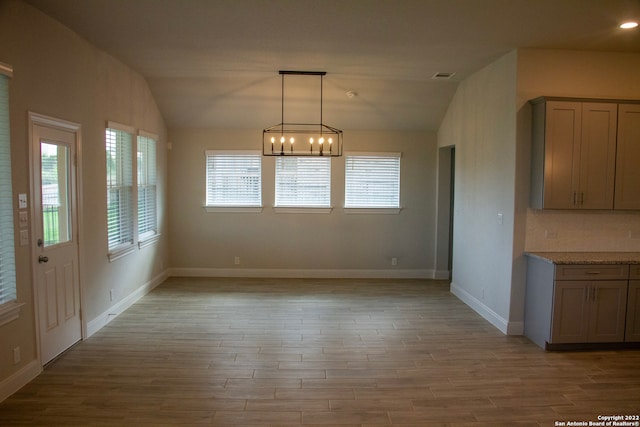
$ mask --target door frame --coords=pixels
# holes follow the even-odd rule
[[[75,193],[76,201],[75,205],[76,215],[78,259],[78,280],[80,307],[81,341],[87,338],[86,320],[84,314],[84,289],[82,277],[83,255],[84,244],[83,239],[83,227],[82,178],[82,165],[81,124],[40,114],[29,111],[28,116],[29,175],[29,183],[30,193],[29,202],[31,207],[29,211],[30,221],[30,243],[32,286],[34,309],[34,316],[36,335],[36,357],[42,367],[41,338],[39,315],[37,273],[37,237],[35,233],[35,193],[40,188],[35,188],[34,175],[34,156],[41,154],[35,153],[33,140],[34,132],[34,126],[42,126],[74,133],[75,137],[76,164],[75,169]]]
[[[454,205],[455,191],[455,146],[438,147],[438,173],[436,204],[436,211],[437,215],[436,226],[435,259],[434,257],[436,279],[452,281],[453,275],[453,271],[454,217],[455,209]]]

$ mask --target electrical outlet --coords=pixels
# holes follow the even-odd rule
[[[234,259],[234,263],[235,265],[239,265],[240,263],[240,258],[239,256],[235,256]]]
[[[114,299],[114,290],[112,289],[111,288],[109,293],[110,297],[110,301],[113,301]]]
[[[13,361],[14,365],[20,363],[21,359],[21,351],[19,346],[13,349]]]
[[[393,266],[397,266],[398,262],[398,261],[397,257],[392,257],[391,260],[391,265]]]
[[[497,224],[499,225],[503,225],[504,216],[503,213],[499,212],[497,215]]]

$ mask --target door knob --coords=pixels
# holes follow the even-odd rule
[[[48,257],[46,256],[39,256],[38,261],[40,263],[47,263],[48,261]]]

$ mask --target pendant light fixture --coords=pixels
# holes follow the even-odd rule
[[[327,73],[323,71],[292,71],[282,70],[278,72],[281,76],[281,122],[273,126],[263,129],[263,155],[268,156],[324,156],[335,157],[342,156],[343,131],[323,123],[323,78]],[[284,115],[285,96],[284,92],[285,77],[289,75],[320,77],[320,123],[295,123],[285,122]]]

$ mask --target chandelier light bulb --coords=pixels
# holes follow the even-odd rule
[[[319,140],[319,144],[323,144],[324,143],[324,139],[322,136]]]
[[[294,143],[294,139],[292,136],[290,139],[290,143],[293,144]]]
[[[285,142],[285,138],[283,135],[280,140],[281,143],[284,143]]]
[[[275,142],[275,138],[273,137],[271,137],[271,143],[273,144]]]

